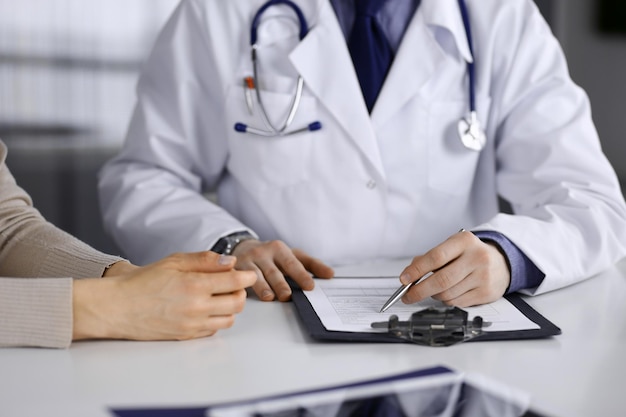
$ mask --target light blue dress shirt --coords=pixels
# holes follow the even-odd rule
[[[377,17],[378,22],[382,28],[394,53],[397,51],[407,27],[421,0],[387,0],[386,4],[382,8]],[[339,22],[346,39],[349,37],[355,17],[355,11],[354,4],[356,0],[330,0],[333,6],[337,15]]]

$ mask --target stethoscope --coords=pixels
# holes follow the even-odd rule
[[[257,33],[262,15],[271,6],[282,4],[289,6],[297,16],[300,28],[299,39],[301,40],[308,34],[308,25],[302,11],[292,0],[269,0],[258,10],[253,19],[251,29],[251,56],[253,67],[253,77],[245,77],[243,85],[247,108],[252,115],[254,112],[254,105],[251,92],[254,90],[260,114],[266,129],[255,128],[243,123],[236,123],[234,129],[239,132],[268,137],[286,136],[308,131],[316,131],[321,129],[322,125],[319,121],[315,121],[294,130],[287,131],[291,124],[299,107],[304,83],[302,77],[298,75],[296,90],[287,117],[281,127],[277,127],[270,121],[263,103],[258,83],[257,46]],[[480,124],[477,114],[475,95],[475,63],[467,61],[469,99],[469,113],[458,122],[458,134],[463,145],[468,149],[476,151],[482,150],[486,143],[486,135]],[[473,45],[469,16],[465,0],[458,0],[464,26],[471,55],[474,56]]]
[[[303,127],[298,128],[294,130],[287,131],[291,124],[299,107],[304,83],[302,76],[298,76],[296,90],[291,103],[288,115],[281,127],[276,127],[270,120],[267,114],[261,95],[258,81],[257,48],[257,33],[261,18],[264,12],[271,6],[282,4],[289,6],[295,13],[299,21],[300,30],[299,35],[300,42],[308,34],[308,25],[304,16],[301,10],[296,4],[289,0],[270,0],[259,9],[254,17],[251,28],[251,58],[253,66],[253,77],[244,77],[244,92],[248,109],[251,115],[254,113],[254,106],[250,92],[254,89],[260,114],[266,129],[255,128],[243,123],[235,123],[235,131],[268,137],[285,136],[293,135],[307,131],[314,131],[322,129],[322,124],[318,121],[314,121]]]
[[[458,124],[458,133],[462,143],[468,149],[476,151],[481,151],[484,147],[486,143],[486,136],[478,119],[476,107],[475,94],[475,65],[473,60],[467,62],[468,83],[469,95],[469,113],[467,117],[461,119]],[[469,16],[465,0],[458,0],[459,6],[461,12],[469,48],[471,56],[474,57],[473,44]]]

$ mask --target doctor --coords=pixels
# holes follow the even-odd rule
[[[412,288],[403,300],[410,303],[430,296],[463,307],[493,301],[508,291],[546,292],[585,279],[613,264],[626,254],[626,207],[614,172],[601,150],[586,95],[571,80],[559,45],[531,0],[388,0],[379,8],[356,12],[354,0],[297,0],[293,2],[257,0],[183,0],[159,37],[138,83],[138,101],[123,150],[103,170],[100,180],[101,205],[107,227],[126,254],[136,263],[147,263],[173,252],[209,249],[238,256],[237,268],[257,271],[255,291],[262,300],[289,300],[290,292],[283,275],[289,275],[305,289],[314,286],[309,272],[319,277],[332,277],[332,265],[414,256],[400,278],[406,284],[433,270],[433,276]],[[390,61],[364,72],[362,38],[353,38],[356,26],[370,26],[376,56],[389,56]],[[367,78],[382,74],[380,92],[365,91],[376,82]],[[500,212],[498,197],[510,202],[513,214]],[[204,197],[214,190],[220,205]]]

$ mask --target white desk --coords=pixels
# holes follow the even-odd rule
[[[564,334],[551,339],[463,344],[446,348],[432,348],[406,344],[330,344],[311,341],[301,326],[292,303],[262,303],[251,297],[234,327],[207,339],[184,342],[139,342],[111,341],[75,343],[69,350],[22,349],[0,349],[0,416],[88,416],[107,415],[106,406],[196,406],[341,383],[438,365],[445,365],[457,370],[479,373],[532,394],[533,410],[555,416],[622,416],[626,407],[625,377],[626,373],[626,260],[614,268],[585,282],[558,291],[527,299],[530,304],[561,328]]]

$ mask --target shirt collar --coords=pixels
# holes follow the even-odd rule
[[[467,62],[473,62],[461,14],[457,0],[388,0],[381,13],[382,22],[388,36],[393,49],[397,50],[407,24],[412,18],[414,13],[399,13],[398,10],[416,10],[415,13],[422,13],[426,24],[434,29],[439,28],[446,30],[452,35],[460,55]],[[329,0],[333,6],[344,34],[347,39],[354,17],[354,0]]]

